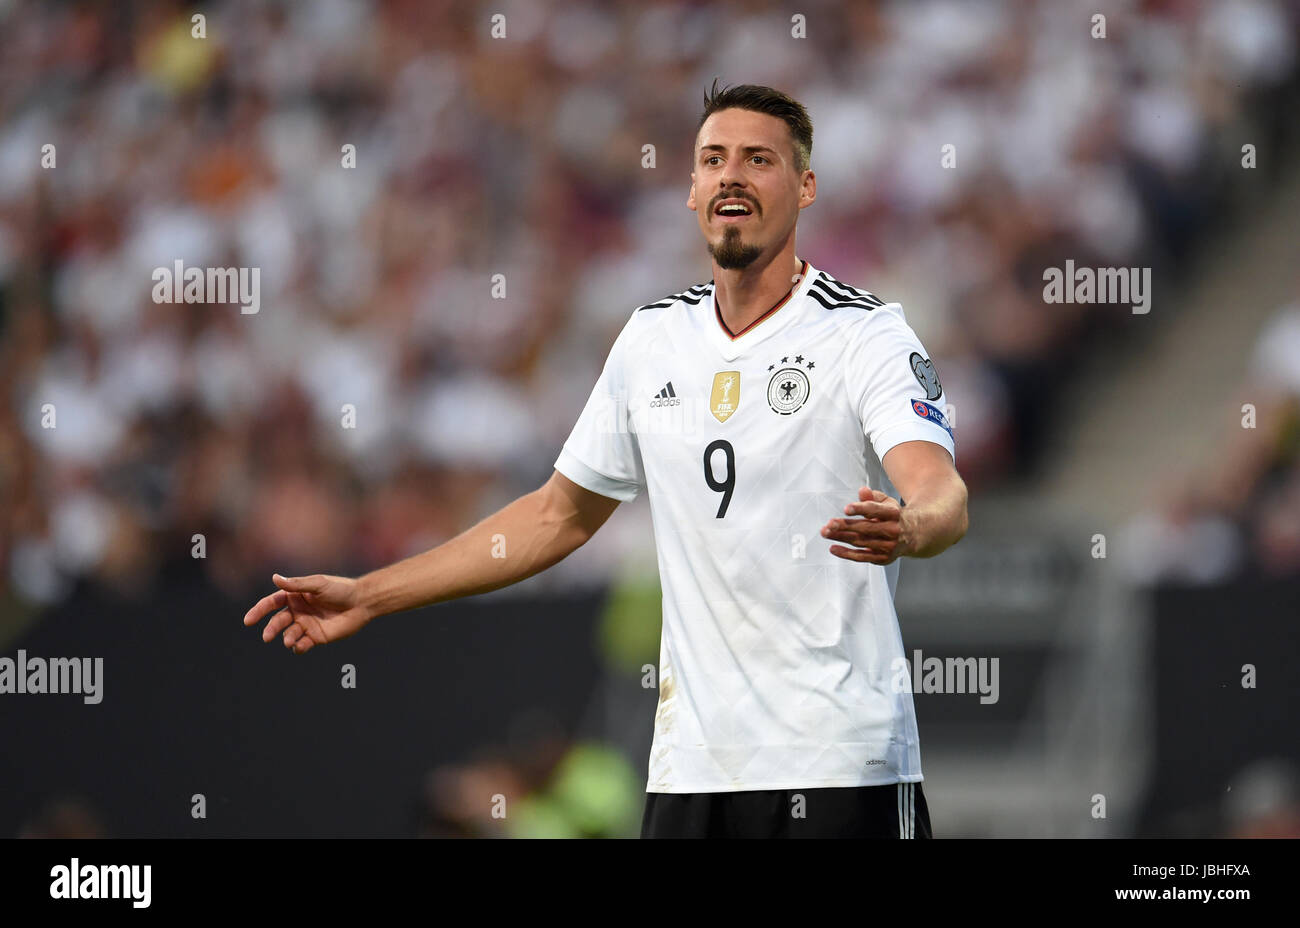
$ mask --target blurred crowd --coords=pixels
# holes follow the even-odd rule
[[[1207,460],[1190,462],[1185,472],[1173,479],[1164,499],[1132,519],[1125,529],[1121,562],[1130,576],[1144,583],[1213,584],[1243,573],[1261,577],[1300,577],[1300,297],[1277,310],[1256,338],[1246,374],[1226,392],[1238,408],[1224,409],[1226,425],[1216,430],[1214,454]]]
[[[1225,173],[1241,157],[1225,129],[1248,118],[1276,131],[1291,117],[1269,99],[1295,72],[1295,10],[1276,0],[1102,4],[1106,35],[1075,5],[1014,2],[802,3],[806,38],[794,38],[787,4],[514,0],[493,5],[433,0],[99,4],[0,0],[0,589],[30,604],[56,603],[83,576],[129,590],[195,555],[211,582],[238,593],[270,573],[361,571],[432,546],[543,480],[632,308],[710,278],[709,260],[685,201],[695,124],[710,80],[773,84],[809,106],[820,198],[800,221],[799,252],[841,279],[903,303],[955,402],[963,473],[974,486],[1014,478],[1033,466],[1056,393],[1097,332],[1117,323],[1128,307],[1043,304],[1041,268],[1052,265],[1150,266],[1176,274],[1224,206]],[[154,303],[152,271],[180,260],[188,267],[259,267],[262,308]],[[941,166],[942,146],[952,145],[956,168]]]

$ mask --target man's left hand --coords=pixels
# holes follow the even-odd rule
[[[859,562],[886,565],[908,553],[910,538],[903,517],[904,510],[900,502],[881,491],[864,486],[859,489],[859,501],[845,506],[845,518],[831,519],[821,530],[822,536],[846,545],[830,545],[829,552],[838,557]]]

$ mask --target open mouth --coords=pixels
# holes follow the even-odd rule
[[[747,201],[738,199],[727,199],[719,202],[714,211],[714,216],[724,221],[739,221],[754,216],[753,206]]]

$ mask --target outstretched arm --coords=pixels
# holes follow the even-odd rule
[[[516,583],[554,565],[588,540],[610,516],[620,501],[591,492],[556,471],[544,486],[521,497],[440,546],[355,579],[328,575],[288,578],[273,576],[279,590],[259,601],[244,617],[244,625],[253,625],[272,612],[276,613],[263,631],[263,641],[270,641],[282,632],[285,646],[301,654],[315,645],[351,636],[378,616],[486,592]]]

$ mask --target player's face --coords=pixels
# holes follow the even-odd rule
[[[797,171],[793,138],[786,123],[775,116],[741,109],[727,109],[712,114],[701,128],[696,140],[692,185],[687,204],[696,214],[711,255],[721,268],[744,268],[770,249],[780,250],[792,230],[800,209],[812,202],[815,190],[812,171]]]

